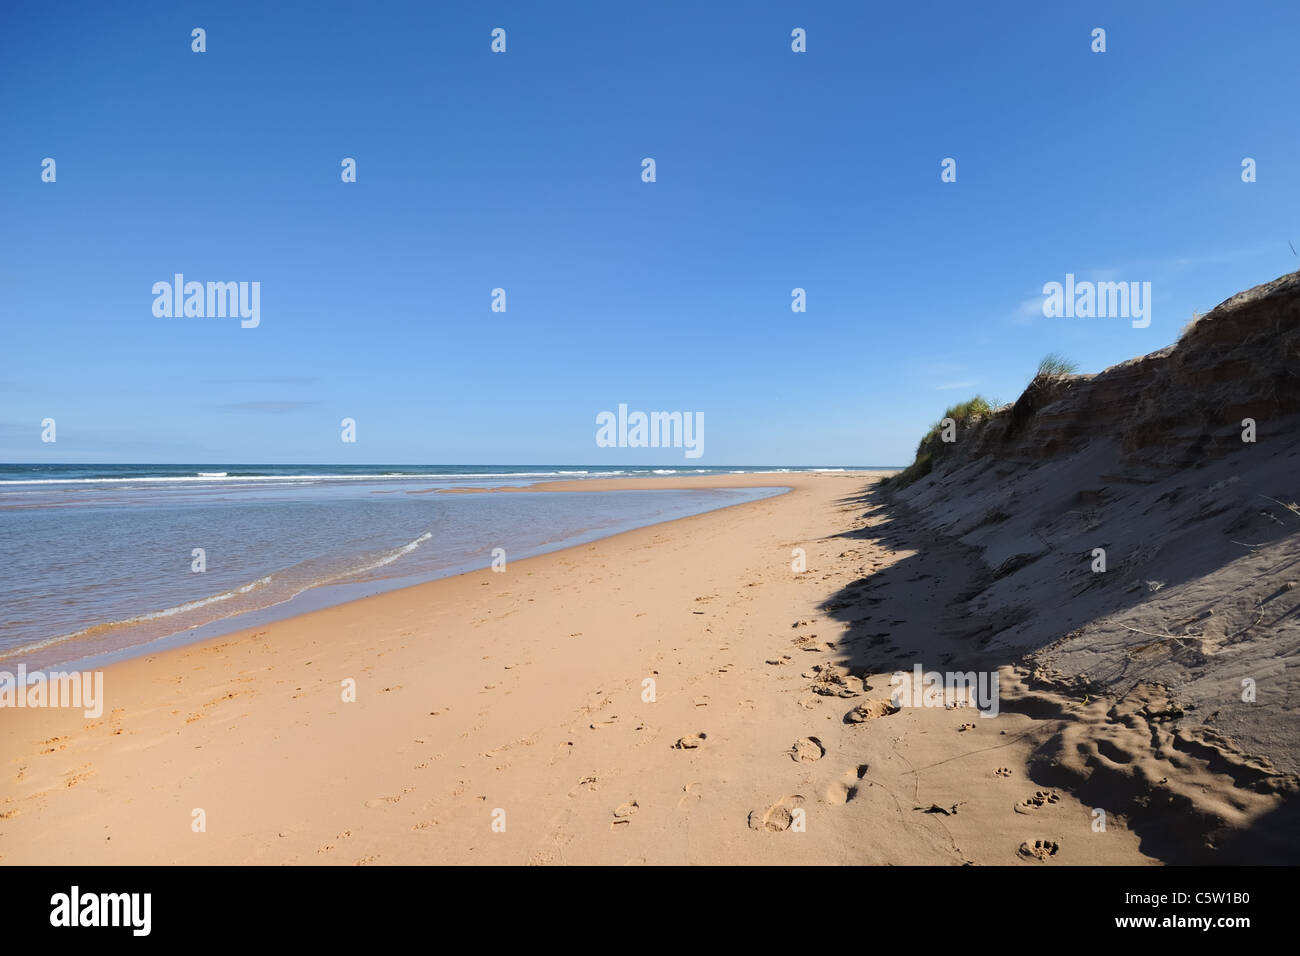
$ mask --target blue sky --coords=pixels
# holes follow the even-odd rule
[[[1294,68],[1300,9],[1295,3],[954,3],[354,4],[134,3],[128,6],[7,1],[0,10],[0,461],[475,463],[676,463],[681,451],[596,448],[595,415],[618,406],[704,413],[703,464],[903,464],[943,408],[976,392],[1012,401],[1044,353],[1063,352],[1088,372],[1170,344],[1193,312],[1299,266],[1300,137]],[[1152,282],[1153,322],[1143,330],[1122,319],[1043,318],[1041,286],[1065,276]],[[180,271],[188,280],[261,282],[261,321],[154,317],[152,286]],[[341,418],[357,420],[358,442],[340,442]],[[39,441],[44,417],[58,421],[58,443]],[[1090,52],[1092,28],[1107,29],[1107,53]],[[357,159],[357,183],[340,182],[342,158]],[[792,28],[807,29],[807,53],[790,51]],[[807,289],[807,313],[790,311],[792,288]],[[957,159],[957,183],[939,181],[944,157]],[[207,30],[207,53],[191,52],[191,28]],[[490,52],[492,28],[506,29],[507,53]],[[1242,158],[1257,160],[1258,182],[1241,182]],[[57,160],[57,182],[41,182],[42,158]],[[641,182],[642,158],[656,159],[657,182]],[[494,287],[506,289],[507,312],[489,310]]]

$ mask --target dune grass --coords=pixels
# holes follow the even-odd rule
[[[934,423],[920,441],[913,463],[900,472],[881,481],[892,488],[903,488],[924,477],[931,472],[937,460],[946,454],[951,445],[942,441],[942,427],[945,420],[952,419],[959,438],[970,428],[990,418],[999,405],[978,394],[967,400],[947,408],[939,422]],[[1050,353],[1041,360],[1030,382],[1012,410],[1011,425],[1016,426],[1052,398],[1078,369],[1078,364],[1057,353]]]
[[[1049,353],[1040,362],[1033,381],[1043,380],[1051,382],[1059,381],[1078,372],[1078,364],[1065,358],[1057,353]]]
[[[983,396],[977,395],[966,401],[948,407],[939,421],[934,423],[919,442],[914,462],[901,472],[882,480],[882,484],[887,483],[895,487],[904,487],[930,473],[936,456],[941,456],[941,431],[945,420],[952,419],[959,434],[968,426],[989,416],[994,406]]]

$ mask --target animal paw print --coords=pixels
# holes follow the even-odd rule
[[[1018,851],[1021,856],[1030,859],[1035,859],[1041,862],[1046,862],[1055,856],[1059,851],[1059,844],[1053,841],[1039,839],[1031,843],[1027,841],[1021,844]]]
[[[962,723],[958,728],[958,732],[967,732],[976,729],[976,724],[972,723]]]
[[[1021,813],[1030,813],[1049,805],[1054,805],[1060,802],[1060,796],[1056,791],[1038,790],[1031,797],[1027,798],[1016,805],[1015,810]]]
[[[1012,772],[1010,768],[1004,767],[995,768],[994,775],[1000,777],[1008,777],[1012,776]]]

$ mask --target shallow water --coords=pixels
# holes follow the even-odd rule
[[[507,562],[627,530],[779,493],[781,488],[443,495],[426,493],[430,487],[512,485],[560,477],[559,469],[379,476],[371,471],[325,477],[321,466],[285,474],[237,475],[237,467],[190,466],[187,473],[120,475],[70,473],[64,471],[17,478],[0,470],[0,662],[38,667],[127,650],[181,632],[205,636],[226,621],[229,629],[322,605],[402,586],[489,566],[498,547]]]

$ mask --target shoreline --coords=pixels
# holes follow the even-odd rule
[[[1121,813],[1096,833],[1092,808],[1110,805],[1094,789],[1085,800],[1046,776],[1038,757],[1045,743],[1092,718],[1074,699],[1052,695],[1013,663],[989,656],[963,639],[948,610],[979,573],[966,551],[920,530],[881,504],[873,485],[883,472],[791,475],[788,493],[629,531],[580,546],[378,595],[106,667],[104,716],[88,721],[79,711],[26,709],[5,715],[0,733],[0,863],[359,864],[481,863],[1149,865],[1160,860]],[[926,670],[995,672],[1002,689],[999,716],[986,720],[968,707],[890,707],[890,674],[916,665]],[[1230,789],[1222,774],[1197,783]]]
[[[839,481],[860,485],[867,475],[850,472],[784,473],[798,478],[786,493],[626,531],[590,542],[511,563],[503,576],[484,569],[390,591],[149,654],[114,662],[104,667],[107,701],[103,718],[88,722],[79,711],[27,709],[9,713],[3,729],[4,785],[0,787],[0,863],[21,862],[22,832],[30,836],[38,818],[58,810],[44,806],[55,791],[61,799],[87,793],[82,782],[121,772],[121,763],[61,766],[70,755],[104,758],[124,736],[186,735],[186,728],[198,728],[207,705],[259,694],[242,686],[256,682],[248,673],[231,673],[226,659],[237,656],[246,663],[269,654],[276,659],[270,666],[277,686],[293,679],[294,659],[324,640],[313,635],[327,632],[348,635],[335,652],[345,656],[356,646],[355,634],[371,617],[410,620],[412,606],[427,605],[432,596],[448,606],[468,600],[474,588],[533,575],[538,565],[553,575],[580,553],[629,552],[656,540],[688,538],[695,527],[763,507],[792,496],[812,482]],[[672,476],[650,479],[609,480],[610,487],[592,488],[593,480],[558,481],[547,491],[671,488],[772,487],[771,475]],[[214,658],[223,660],[221,686],[227,692],[211,700],[199,701],[182,692],[179,700],[163,688],[191,683],[197,672],[212,668]],[[143,710],[155,719],[132,731],[133,715]],[[363,674],[375,670],[374,662],[355,661],[349,669]],[[34,749],[45,772],[37,776],[36,760],[29,762],[25,754]],[[160,697],[180,706],[163,716]],[[393,652],[377,643],[371,648],[379,658]],[[99,862],[112,862],[120,857],[94,854]],[[57,791],[42,785],[56,778],[61,784]],[[384,624],[385,637],[396,637],[392,625]],[[267,646],[268,637],[277,641],[274,651]],[[65,847],[77,846],[75,838],[64,842]],[[86,806],[100,806],[102,795]],[[170,857],[148,856],[140,859],[162,860]]]
[[[196,625],[150,636],[141,642],[103,649],[90,649],[62,659],[42,652],[87,639],[99,639],[165,615],[169,609],[144,611],[130,619],[101,622],[77,632],[44,638],[26,647],[7,650],[0,654],[0,671],[21,663],[30,671],[99,668],[120,661],[225,636],[311,612],[479,570],[477,558],[429,575],[419,572],[313,583],[288,597],[267,605],[243,610]],[[693,476],[689,478],[563,479],[528,485],[495,488],[437,489],[376,492],[372,494],[478,493],[511,492],[602,492],[647,490],[720,491],[739,489],[769,490],[778,495],[787,492],[789,486],[734,479],[767,474],[756,472],[740,476],[730,475]],[[519,560],[576,547],[633,530],[692,516],[688,514],[615,530],[599,529],[559,538],[527,549]],[[217,594],[194,599],[195,604],[204,604],[236,592],[241,584]],[[717,505],[707,510],[717,510],[748,502]],[[257,582],[245,583],[241,587],[253,587]]]

